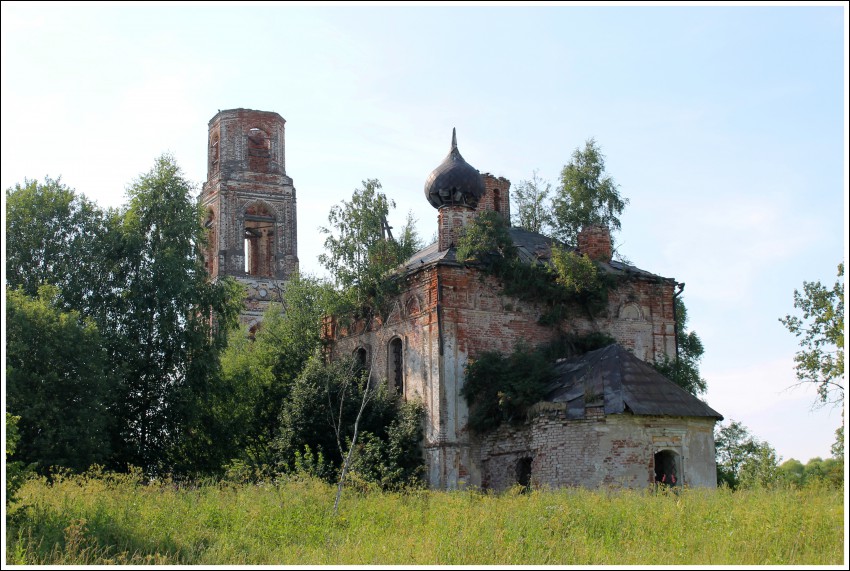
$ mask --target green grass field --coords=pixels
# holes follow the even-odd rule
[[[624,491],[592,491],[576,489],[495,495],[472,492],[415,491],[402,494],[345,490],[338,517],[332,513],[335,488],[317,481],[292,481],[279,485],[239,485],[213,484],[192,488],[176,488],[173,484],[143,485],[131,476],[98,475],[70,477],[49,485],[42,480],[32,480],[21,488],[7,518],[7,564],[199,564],[317,565],[366,564],[636,565],[839,565],[844,563],[844,491],[817,487],[800,490],[682,490],[679,494]]]

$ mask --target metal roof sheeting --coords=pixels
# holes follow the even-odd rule
[[[649,364],[636,357],[620,345],[613,344],[577,357],[559,360],[555,367],[555,378],[547,388],[546,401],[565,403],[567,418],[583,418],[585,407],[603,405],[605,414],[620,414],[628,412],[638,415],[708,417],[723,420],[722,416],[702,401],[686,391],[657,371]]]

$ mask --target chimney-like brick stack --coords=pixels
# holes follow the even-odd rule
[[[591,260],[609,262],[612,257],[612,245],[610,231],[606,226],[598,225],[591,225],[581,229],[577,236],[578,248],[579,253],[587,255]]]

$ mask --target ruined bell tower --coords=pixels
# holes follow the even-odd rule
[[[204,222],[209,234],[209,246],[205,254],[205,262],[211,277],[232,276],[246,286],[245,307],[241,316],[242,322],[252,327],[258,323],[270,302],[280,300],[281,289],[286,280],[298,270],[296,201],[295,188],[285,169],[285,121],[278,113],[239,108],[220,111],[209,121],[208,148],[208,175],[199,199],[204,211]]]

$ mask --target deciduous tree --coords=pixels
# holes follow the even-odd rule
[[[110,241],[110,215],[57,179],[46,178],[43,184],[29,179],[6,190],[6,285],[13,289],[20,289],[28,295],[35,297],[41,284],[57,286],[55,301],[65,309],[78,311],[85,315],[94,315],[104,306],[111,291],[112,245]]]
[[[329,216],[329,227],[323,227],[319,230],[327,235],[325,241],[325,252],[319,256],[319,260],[328,271],[337,287],[344,293],[344,297],[352,311],[359,312],[365,307],[378,314],[387,309],[387,304],[397,292],[395,281],[387,279],[389,273],[415,253],[420,248],[420,241],[415,231],[412,215],[408,215],[407,223],[397,234],[398,238],[391,237],[387,221],[391,209],[395,207],[395,203],[380,192],[381,184],[376,178],[363,181],[363,187],[355,190],[350,201],[346,201],[332,207]]]
[[[204,440],[210,437],[189,429],[206,391],[210,368],[216,366],[227,330],[235,323],[241,303],[237,288],[229,280],[210,281],[204,267],[201,251],[205,238],[200,209],[192,196],[193,188],[170,155],[162,155],[149,172],[142,175],[128,189],[129,203],[121,216],[120,300],[111,315],[109,326],[116,343],[111,346],[112,356],[123,381],[117,405],[117,416],[120,420],[115,447],[120,460],[150,470],[171,470],[180,460],[179,451],[187,444],[187,440],[198,439],[197,449],[202,449]]]
[[[62,311],[57,305],[58,290],[53,286],[41,286],[37,297],[30,297],[22,290],[6,290],[6,403],[8,411],[20,419],[17,426],[19,437],[14,458],[26,464],[34,464],[42,474],[54,466],[79,471],[87,469],[91,464],[105,462],[110,453],[108,426],[108,407],[112,400],[112,386],[105,372],[105,357],[99,331],[91,319],[82,318],[77,311]]]
[[[551,229],[552,209],[549,199],[551,188],[551,183],[538,177],[538,171],[534,170],[530,180],[523,180],[518,183],[511,194],[514,205],[512,216],[515,225],[530,231],[549,235]]]
[[[576,246],[578,233],[582,227],[590,225],[603,225],[614,231],[619,230],[621,226],[619,216],[629,201],[621,197],[618,188],[612,177],[605,172],[605,158],[595,140],[592,138],[587,140],[583,149],[576,149],[573,153],[571,162],[563,167],[558,188],[554,197],[552,222],[554,235],[569,245]]]
[[[813,383],[817,386],[819,404],[831,403],[840,404],[844,401],[844,286],[843,282],[844,264],[840,263],[838,267],[838,279],[830,289],[819,282],[803,282],[803,292],[794,289],[794,307],[802,311],[802,317],[787,315],[779,321],[795,336],[800,337],[800,349],[795,356],[797,378],[802,383]]]

